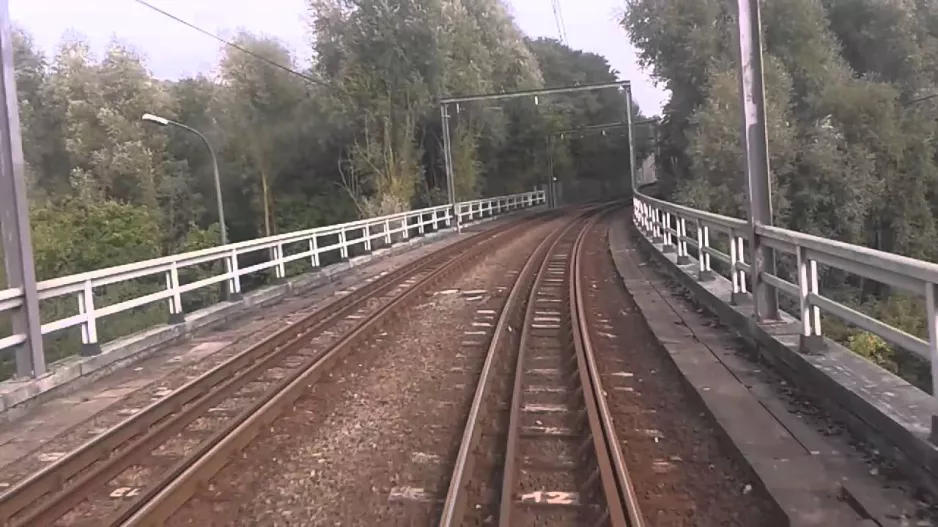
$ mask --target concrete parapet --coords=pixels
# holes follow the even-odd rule
[[[938,448],[929,441],[932,416],[938,413],[931,396],[894,374],[876,365],[833,341],[826,339],[807,353],[801,351],[800,323],[788,313],[782,313],[782,320],[767,324],[755,321],[752,302],[738,302],[732,306],[732,286],[729,280],[719,275],[708,281],[700,281],[696,275],[696,259],[685,265],[677,265],[675,253],[663,253],[661,245],[643,234],[630,223],[632,237],[640,242],[641,248],[658,266],[691,292],[696,302],[717,316],[745,341],[756,348],[760,356],[779,371],[784,377],[849,428],[857,436],[868,440],[878,448],[881,454],[898,463],[914,481],[938,495]]]

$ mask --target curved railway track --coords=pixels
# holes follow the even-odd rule
[[[447,279],[490,252],[495,245],[544,218],[540,217],[501,226],[472,236],[392,272],[346,296],[338,298],[195,379],[0,495],[0,524],[22,526],[57,525],[161,525],[204,482],[280,414],[313,382],[354,346],[389,323],[430,288]]]
[[[584,240],[589,230],[608,208],[591,210],[542,243],[519,276],[498,321],[478,383],[439,523],[443,527],[473,524],[491,524],[496,517],[500,526],[545,525],[644,527],[644,523],[613,426],[593,352],[585,309],[581,267]],[[504,361],[514,361],[513,382],[499,381],[497,371],[504,371]],[[495,462],[488,458],[493,436],[503,441]],[[510,330],[521,325],[521,333]]]

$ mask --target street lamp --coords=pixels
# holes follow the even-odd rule
[[[228,241],[220,182],[217,159],[215,152],[208,140],[202,133],[188,126],[168,119],[147,113],[142,116],[142,120],[162,126],[166,126],[170,125],[185,129],[199,136],[203,141],[207,147],[211,155],[213,164],[214,178],[220,227],[221,241],[222,245],[227,245]]]

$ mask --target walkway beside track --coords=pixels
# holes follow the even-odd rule
[[[684,388],[696,394],[713,419],[725,433],[729,449],[742,457],[753,470],[755,478],[787,514],[793,526],[882,526],[921,525],[915,519],[920,505],[913,497],[911,485],[886,480],[881,465],[877,464],[868,450],[857,450],[851,437],[814,409],[729,329],[692,302],[690,294],[680,288],[657,256],[651,254],[641,234],[631,226],[631,210],[618,213],[609,231],[609,251],[625,287],[632,296],[662,348],[672,359],[686,381]],[[904,523],[902,518],[909,518],[914,523]]]
[[[349,262],[341,272],[323,276],[318,280],[300,277],[307,287],[296,285],[290,288],[291,296],[258,302],[251,308],[228,317],[182,341],[157,349],[145,358],[113,368],[106,374],[73,387],[69,392],[56,394],[22,408],[8,409],[0,415],[0,493],[14,481],[4,481],[9,478],[19,479],[23,475],[8,470],[13,462],[20,468],[25,457],[37,470],[63,456],[81,444],[122,421],[207,370],[310,312],[331,296],[343,294],[392,270],[480,231],[493,228],[512,218],[508,217],[468,227],[460,234],[423,238],[419,247],[412,246],[381,257],[360,257]]]

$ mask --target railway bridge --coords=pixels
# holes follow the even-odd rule
[[[44,351],[32,354],[27,330],[0,336],[0,352],[19,374],[0,383],[0,518],[8,525],[877,525],[933,525],[935,403],[928,386],[916,386],[824,336],[822,321],[833,316],[934,366],[938,339],[935,294],[938,265],[680,206],[651,196],[645,189],[624,200],[549,207],[544,189],[268,237],[38,283]],[[924,297],[928,334],[910,335],[827,297],[818,277],[828,267]],[[773,250],[781,266],[754,279],[753,243]],[[22,289],[0,290],[0,311],[13,312],[27,302]],[[752,298],[754,287],[783,299],[776,314]],[[150,287],[142,297],[123,294],[129,282]]]

